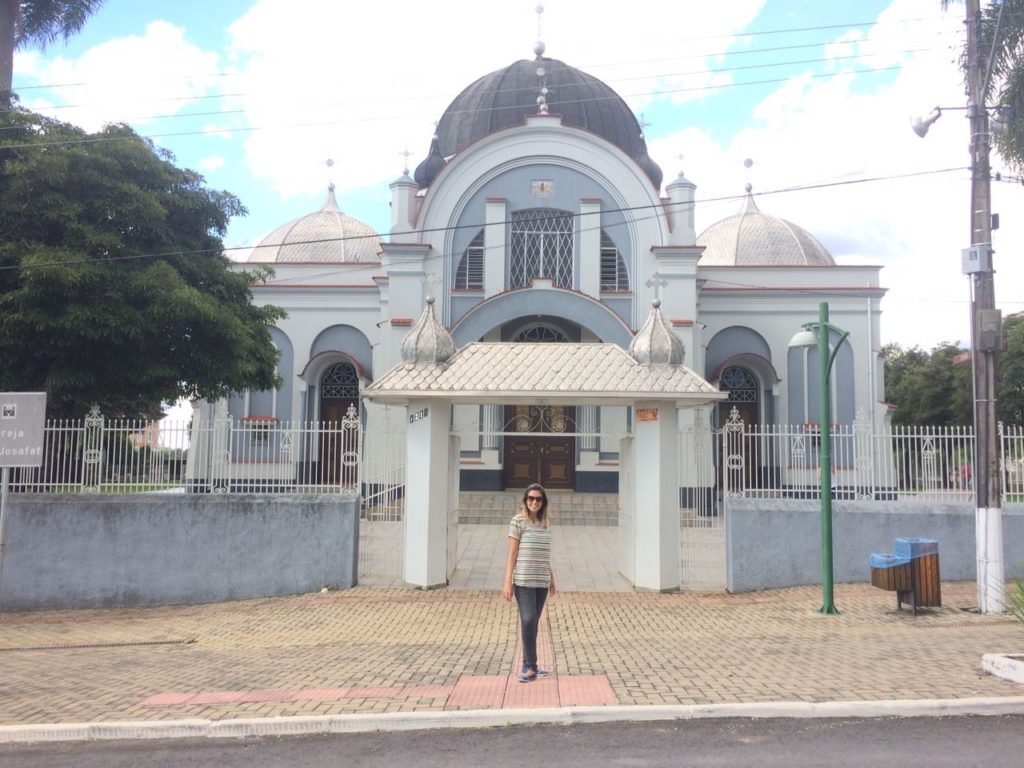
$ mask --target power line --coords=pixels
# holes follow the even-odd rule
[[[318,127],[360,123],[400,120],[405,121],[415,119],[410,116],[394,116],[380,117],[368,116],[362,118],[283,123],[275,125],[251,126],[157,133],[132,136],[87,137],[72,139],[15,144],[0,144],[0,149],[18,149],[38,147],[65,146],[143,139],[149,140],[201,135],[231,134],[231,133]],[[755,81],[664,89],[627,94],[628,97],[655,96],[759,85],[775,84],[788,82],[791,78],[776,78]],[[807,76],[812,79],[843,77],[867,74],[876,74],[903,69],[898,64],[888,67],[813,74]],[[622,98],[618,95],[572,100],[564,103],[587,103]]]
[[[231,251],[253,251],[259,246],[236,246],[217,249],[202,249],[143,254],[135,254],[94,259],[90,257],[46,264],[23,264],[0,266],[0,271],[40,269],[89,263],[108,263],[148,259],[212,255],[222,255]],[[964,166],[870,177],[787,187],[753,194],[755,198],[796,192],[809,191],[935,175],[967,170]],[[598,213],[611,213],[634,214],[647,212],[647,216],[637,215],[620,223],[620,227],[659,217],[659,212],[673,204],[664,201],[656,204],[604,209]],[[311,239],[292,242],[288,245],[308,245],[386,237],[378,232],[373,234]],[[470,229],[475,230],[483,227],[485,223],[473,223],[416,230],[421,234],[430,234]],[[729,195],[687,202],[682,205],[710,204],[744,199],[745,195]],[[326,276],[354,271],[355,268],[332,270],[315,276]],[[270,266],[273,262],[241,262],[255,267]],[[567,212],[574,219],[590,215],[577,212]],[[450,258],[453,254],[442,254],[440,258]],[[511,220],[491,223],[511,223]],[[308,274],[301,279],[311,279]],[[600,225],[588,229],[600,229]],[[559,212],[560,217],[566,212]]]

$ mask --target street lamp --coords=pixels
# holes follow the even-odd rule
[[[790,341],[790,347],[816,346],[820,370],[819,387],[820,421],[819,448],[823,602],[819,612],[826,614],[838,614],[833,595],[832,496],[831,417],[830,374],[838,352],[849,333],[829,323],[829,304],[823,301],[819,306],[819,321],[802,325],[803,330]],[[841,334],[834,348],[830,344],[830,331]]]

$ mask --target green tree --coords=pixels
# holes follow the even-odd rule
[[[1024,313],[1019,313],[1005,318],[1003,325],[1004,350],[1000,356],[999,365],[999,376],[997,390],[997,408],[998,418],[1005,423],[1019,425],[1024,424]]]
[[[31,45],[42,47],[60,38],[67,40],[84,26],[85,22],[102,4],[103,0],[0,0],[0,104],[9,104],[13,78],[13,61],[15,49]]]
[[[962,362],[963,351],[953,344],[942,343],[928,353],[916,346],[906,350],[896,343],[885,347],[886,397],[896,408],[893,418],[893,424],[923,426],[947,426],[968,425],[972,423],[971,375],[969,362]]]
[[[205,188],[201,175],[175,167],[171,155],[120,124],[93,134],[21,109],[0,112],[0,360],[0,390],[46,390],[50,416],[81,416],[93,402],[110,415],[157,416],[162,403],[185,397],[218,397],[228,392],[276,386],[276,354],[268,328],[284,314],[277,307],[255,307],[248,286],[266,278],[267,271],[237,272],[223,253],[222,238],[230,218],[245,212],[234,195]]]

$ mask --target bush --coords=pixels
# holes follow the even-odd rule
[[[1016,588],[1009,594],[1010,604],[1010,611],[1018,620],[1024,623],[1024,581],[1016,580]]]

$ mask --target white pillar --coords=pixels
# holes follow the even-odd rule
[[[484,293],[486,298],[500,294],[505,290],[506,262],[506,235],[508,216],[508,207],[506,198],[486,198],[485,206],[484,267]]]
[[[677,470],[678,454],[678,416],[675,404],[667,401],[637,404],[634,413],[635,422],[633,460],[634,471],[635,559],[635,589],[661,592],[678,590],[680,583],[680,530]]]
[[[579,209],[580,215],[578,219],[580,252],[578,285],[580,292],[598,299],[600,294],[601,244],[601,200],[587,198],[580,201]]]
[[[405,489],[406,509],[404,553],[404,581],[411,586],[427,589],[447,585],[447,533],[449,505],[449,456],[449,440],[452,405],[447,402],[411,401],[408,406],[408,423],[406,433],[406,484]]]
[[[1003,613],[1006,609],[1004,582],[1003,549],[1001,507],[993,508],[977,508],[976,513],[977,596],[979,611],[983,613]]]

